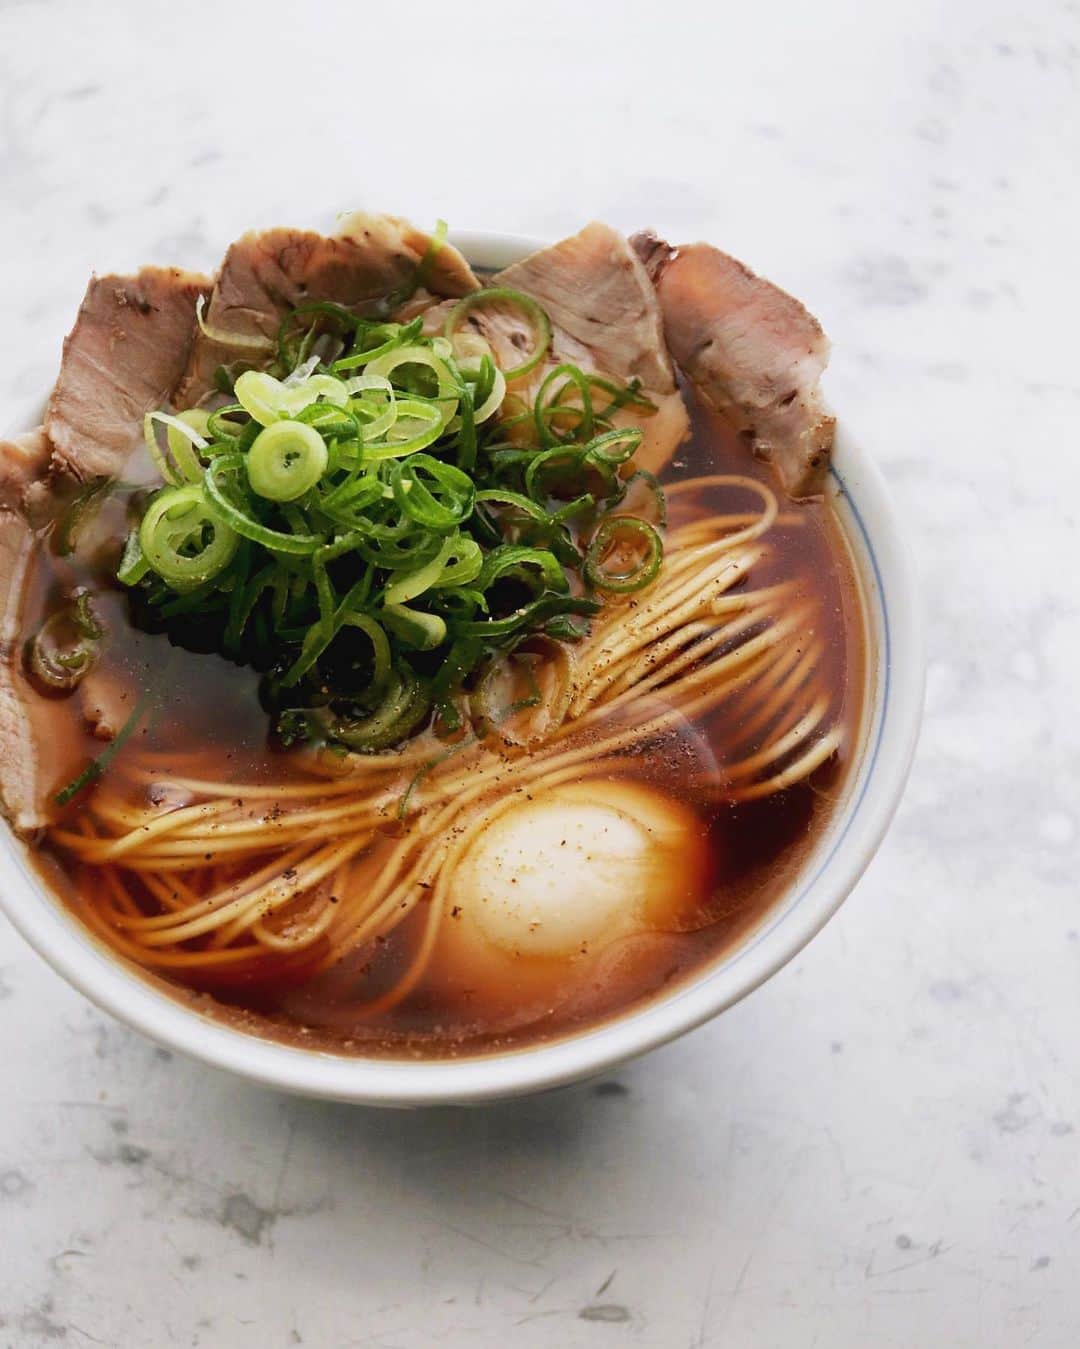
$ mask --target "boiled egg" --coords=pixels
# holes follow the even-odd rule
[[[544,789],[498,813],[477,836],[458,865],[452,881],[450,921],[444,922],[439,963],[443,977],[478,987],[509,982],[511,990],[566,982],[575,965],[584,976],[590,958],[618,940],[665,927],[689,905],[701,902],[706,865],[704,826],[690,808],[635,779],[598,778]]]

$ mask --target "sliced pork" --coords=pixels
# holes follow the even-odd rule
[[[635,457],[635,466],[655,472],[669,459],[688,432],[688,420],[665,343],[660,307],[647,271],[621,233],[595,221],[575,235],[536,252],[495,275],[490,284],[519,290],[536,299],[550,316],[553,332],[550,357],[527,378],[511,383],[512,391],[528,399],[552,367],[563,360],[623,383],[636,379],[659,409],[652,416],[640,418],[627,409],[616,416],[617,423],[640,425],[645,437]],[[492,305],[474,309],[466,321],[490,343],[501,366],[508,368],[520,363],[532,342],[531,329],[517,307]],[[441,305],[426,314],[425,330],[438,332],[451,305]]]
[[[65,341],[60,375],[48,404],[44,429],[54,451],[54,467],[84,481],[97,476],[116,476],[141,436],[144,413],[168,402],[190,359],[196,330],[195,309],[197,297],[210,291],[208,279],[176,269],[150,267],[131,277],[109,276],[92,278],[73,329]]]
[[[51,446],[42,426],[31,431],[20,434],[9,440],[0,440],[0,509],[6,507],[16,510],[21,508],[27,488],[46,472],[51,454]]]
[[[522,290],[537,299],[548,313],[564,350],[571,345],[591,353],[593,365],[622,381],[638,378],[644,387],[659,394],[674,391],[674,374],[665,345],[660,310],[646,270],[624,237],[609,226],[593,221],[577,234],[509,266],[496,276],[495,283]]]
[[[716,248],[700,243],[674,249],[651,234],[640,234],[632,242],[656,284],[670,354],[710,402],[746,436],[759,456],[774,462],[787,489],[794,497],[821,492],[833,444],[835,423],[822,404],[818,381],[828,361],[828,342],[817,320],[797,300]]]
[[[35,540],[29,525],[13,511],[0,507],[0,803],[13,828],[23,836],[32,835],[47,823],[40,778],[37,749],[19,668],[20,659],[19,640],[24,600]]]
[[[477,280],[460,252],[445,243],[425,262],[432,239],[401,218],[355,212],[343,219],[336,237],[286,228],[246,234],[229,248],[218,275],[205,319],[212,334],[228,333],[240,340],[233,346],[199,333],[190,366],[176,397],[177,405],[192,406],[210,389],[217,366],[244,358],[260,364],[271,356],[283,316],[305,301],[332,300],[363,314],[419,280],[435,296],[460,296],[477,287]]]
[[[48,696],[27,677],[24,656],[25,641],[36,633],[51,607],[48,569],[42,558],[42,546],[30,523],[18,512],[0,506],[0,812],[21,837],[32,838],[55,818],[54,793],[76,776],[86,763],[85,739],[78,721],[56,715],[56,696]]]

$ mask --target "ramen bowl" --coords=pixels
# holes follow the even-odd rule
[[[171,994],[167,986],[124,964],[92,935],[44,884],[20,842],[4,827],[0,836],[0,905],[18,930],[52,967],[99,1007],[160,1044],[259,1083],[300,1094],[371,1105],[410,1106],[478,1103],[555,1087],[600,1073],[705,1023],[763,983],[806,945],[852,890],[878,848],[900,799],[917,738],[923,695],[923,659],[920,617],[910,561],[882,477],[855,433],[840,420],[826,491],[852,556],[868,639],[863,711],[839,803],[780,897],[733,947],[677,985],[619,1015],[581,1031],[524,1048],[458,1059],[402,1060],[341,1055],[265,1039],[222,1021]],[[501,268],[540,246],[535,240],[462,232],[453,240],[478,268]],[[38,406],[5,430],[24,430],[41,420]]]

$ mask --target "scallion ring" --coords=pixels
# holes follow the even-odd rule
[[[195,589],[222,572],[232,559],[238,546],[238,535],[225,523],[207,499],[201,482],[165,488],[154,497],[142,519],[138,537],[144,558],[157,575],[180,594]]]
[[[524,568],[535,569],[541,580],[541,588],[564,593],[570,588],[562,566],[551,551],[519,545],[504,544],[492,550],[485,558],[478,579],[478,588],[483,591],[489,589],[500,577]]]
[[[238,378],[235,385],[235,395],[237,400],[253,419],[266,427],[277,421],[293,417],[321,397],[336,406],[343,407],[349,402],[348,390],[342,381],[328,375],[310,375],[297,383],[281,382],[267,372],[247,371]]]
[[[577,366],[564,362],[552,370],[545,376],[537,393],[533,407],[533,421],[542,446],[547,447],[587,440],[593,436],[595,421],[589,377]],[[561,435],[552,424],[557,417],[574,417],[574,424],[565,435]],[[554,394],[549,403],[544,401],[551,385],[561,377],[565,382]],[[580,399],[580,407],[563,401],[572,387]]]
[[[197,482],[202,475],[202,467],[195,449],[206,449],[207,442],[199,432],[188,422],[178,417],[159,412],[148,412],[143,419],[143,432],[145,445],[165,481],[175,487],[187,482]],[[167,442],[173,462],[166,458],[158,444],[156,436],[155,423],[164,424],[167,428]]]
[[[206,434],[209,440],[215,442],[235,440],[244,429],[244,425],[234,420],[236,414],[247,415],[245,409],[238,403],[233,403],[215,410],[209,415]]]
[[[391,323],[370,325],[364,336],[377,339],[375,345],[348,353],[334,362],[331,368],[335,373],[344,373],[369,364],[373,361],[411,342],[421,334],[422,320],[418,319],[406,325]]]
[[[379,623],[369,615],[346,612],[343,606],[334,617],[329,634],[315,626],[309,628],[302,644],[300,656],[282,679],[281,688],[293,687],[321,657],[330,644],[347,625],[363,632],[370,642],[372,650],[372,677],[369,687],[372,691],[380,689],[389,675],[391,664],[391,650],[385,631]]]
[[[207,496],[214,507],[235,533],[276,552],[303,555],[312,553],[326,541],[323,535],[304,532],[288,533],[263,525],[239,505],[226,485],[229,475],[235,476],[242,467],[244,460],[241,454],[233,452],[216,458],[207,469],[204,481]]]
[[[444,429],[445,421],[442,410],[434,403],[408,398],[399,398],[394,402],[395,420],[382,439],[370,441],[365,437],[363,448],[365,459],[371,461],[393,458],[401,458],[426,448],[437,440]]]
[[[406,520],[397,526],[387,526],[368,521],[356,521],[356,553],[374,566],[397,572],[410,573],[433,559],[445,542],[439,535],[421,528],[411,521]]]
[[[501,638],[530,626],[535,626],[555,616],[566,614],[595,615],[603,607],[600,603],[585,597],[549,594],[536,599],[503,618],[460,622],[457,626],[457,634],[462,637]]]
[[[624,427],[614,429],[596,436],[583,447],[583,455],[586,460],[613,465],[620,465],[628,461],[637,451],[643,438],[643,432],[637,427]]]
[[[515,305],[525,313],[533,327],[533,348],[529,356],[521,363],[502,372],[508,382],[528,374],[542,361],[550,346],[552,334],[551,324],[546,312],[538,302],[530,296],[509,287],[488,287],[472,292],[461,299],[450,312],[444,326],[444,336],[452,339],[457,328],[472,309],[479,305],[502,302]]]
[[[658,524],[662,527],[667,525],[667,505],[664,491],[655,475],[647,470],[639,469],[632,474],[625,481],[627,492],[639,481],[643,483],[650,494],[654,503]]]
[[[290,502],[302,496],[320,481],[327,467],[328,455],[326,443],[316,429],[302,422],[285,420],[276,422],[266,428],[257,436],[246,457],[246,470],[251,487],[260,496],[271,501]]]
[[[433,590],[447,590],[469,585],[479,577],[483,566],[484,557],[480,545],[472,538],[460,532],[451,537],[452,547],[446,555],[440,575],[432,586]]]
[[[240,375],[236,381],[234,390],[237,401],[250,416],[261,425],[268,426],[279,419],[279,408],[281,385],[273,376],[265,372],[250,370]]]
[[[454,545],[454,539],[446,539],[434,556],[413,571],[400,576],[386,589],[384,599],[388,606],[403,604],[423,594],[437,582],[442,572],[444,565],[450,558]]]
[[[394,462],[390,470],[390,483],[395,500],[402,512],[422,526],[442,532],[460,525],[472,513],[476,492],[472,478],[461,470],[423,453],[416,453],[404,459]]]
[[[445,426],[457,410],[457,389],[454,377],[445,360],[435,353],[434,348],[417,343],[398,347],[367,365],[367,375],[378,375],[388,378],[404,366],[426,367],[434,375],[436,388],[435,397],[440,404],[441,424]],[[402,381],[399,374],[397,384],[401,385]]]
[[[308,714],[332,738],[359,752],[373,752],[395,745],[412,733],[430,708],[430,697],[418,678],[403,661],[392,671],[386,683],[384,694],[379,704],[369,715],[361,717],[337,717],[328,709],[318,709]]]
[[[586,577],[595,588],[613,593],[629,593],[644,588],[657,576],[663,559],[663,543],[657,530],[645,521],[633,516],[608,516],[600,524],[588,548],[583,569]],[[618,543],[621,536],[634,536],[634,542],[644,547],[644,555],[621,571],[609,571],[604,564]]]
[[[80,590],[75,595],[71,604],[53,614],[42,626],[28,645],[27,657],[30,670],[47,689],[65,692],[75,688],[96,660],[105,631],[94,609],[88,592]]]

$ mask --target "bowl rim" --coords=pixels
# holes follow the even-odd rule
[[[162,1045],[265,1086],[313,1097],[384,1106],[475,1104],[564,1085],[600,1073],[698,1027],[756,989],[799,952],[837,910],[871,861],[899,804],[915,750],[922,713],[924,681],[923,626],[913,564],[879,469],[844,423],[838,422],[832,477],[870,570],[865,601],[880,619],[879,680],[864,722],[872,727],[873,745],[864,741],[858,791],[849,795],[830,828],[825,858],[814,851],[791,891],[743,942],[671,991],[591,1028],[535,1046],[456,1060],[398,1060],[343,1056],[268,1040],[214,1019],[167,992],[109,953],[46,887],[29,865],[23,846],[4,825],[0,847],[0,907],[27,942],[72,985],[103,1010]],[[543,245],[544,240],[482,231],[455,231],[449,237],[477,266],[499,268]],[[34,409],[27,409],[12,430],[28,429]]]

